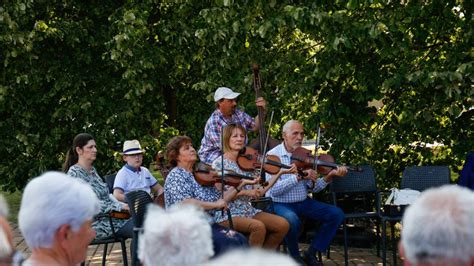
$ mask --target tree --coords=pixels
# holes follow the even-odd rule
[[[0,169],[8,180],[4,185],[10,188],[22,187],[27,179],[47,169],[58,169],[66,151],[76,132],[89,131],[95,136],[103,155],[98,161],[99,171],[104,173],[116,169],[118,162],[111,159],[119,148],[116,142],[132,138],[140,139],[149,150],[148,160],[155,151],[162,149],[170,136],[178,133],[190,135],[198,148],[206,119],[213,109],[212,94],[217,86],[225,85],[242,92],[238,102],[251,113],[255,113],[251,83],[251,63],[260,63],[265,97],[276,114],[270,132],[278,137],[283,122],[291,118],[302,120],[310,137],[314,137],[317,123],[326,125],[324,143],[340,162],[370,163],[375,166],[385,187],[395,185],[404,166],[416,164],[447,164],[456,169],[473,146],[473,112],[472,7],[463,1],[402,2],[384,1],[346,1],[301,3],[297,1],[174,1],[110,1],[95,3],[53,1],[43,2],[9,2],[0,9],[0,42],[2,67],[0,78],[0,109],[5,119],[0,126],[2,134],[0,156],[15,160],[1,160]],[[425,143],[440,143],[444,145],[435,149],[427,149]],[[367,104],[376,99],[384,105],[378,109]]]

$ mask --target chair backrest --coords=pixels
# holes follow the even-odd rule
[[[420,191],[424,191],[425,190],[432,187],[437,187],[446,184],[450,184],[450,169],[446,166],[413,166],[405,168],[402,176],[401,189],[408,188]]]
[[[377,188],[374,169],[369,165],[363,165],[359,167],[364,171],[358,172],[354,171],[350,171],[343,177],[335,177],[330,185],[331,192],[336,193],[355,193],[376,192]]]
[[[126,198],[132,217],[134,220],[134,226],[138,228],[142,227],[144,221],[144,217],[147,209],[148,204],[152,203],[154,201],[153,200],[150,195],[146,192],[141,190],[135,190],[137,191],[132,191],[126,194]]]
[[[117,173],[113,173],[115,174],[112,174],[105,176],[105,180],[109,190],[109,193],[113,194],[113,189],[115,178]]]

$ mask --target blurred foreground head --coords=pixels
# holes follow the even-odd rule
[[[74,265],[81,262],[85,259],[87,248],[95,236],[95,231],[91,228],[93,216],[99,211],[99,200],[89,185],[79,179],[73,178],[63,173],[57,172],[47,172],[42,175],[31,180],[27,185],[23,193],[18,220],[20,229],[28,246],[32,251],[32,255],[28,261],[34,265],[46,264],[59,261],[61,265]]]
[[[474,193],[468,189],[454,185],[446,185],[441,187],[431,189],[424,191],[421,195],[406,211],[403,218],[403,223],[400,248],[401,255],[405,257],[405,265],[473,265],[474,259]]]
[[[138,249],[138,257],[145,266],[150,266],[199,265],[208,260],[214,254],[213,249],[213,245],[210,225],[207,220],[203,211],[194,206],[183,204],[174,205],[165,211],[165,210],[156,205],[150,204],[147,212],[142,234],[140,235]]]
[[[252,249],[240,249],[231,251],[213,260],[205,265],[208,266],[233,265],[263,266],[295,266],[300,265],[293,260],[290,256],[272,251],[254,248]]]

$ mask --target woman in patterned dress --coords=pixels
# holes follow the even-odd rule
[[[164,187],[165,203],[166,208],[176,204],[191,204],[196,205],[202,208],[209,214],[208,219],[211,224],[214,252],[215,257],[230,249],[237,247],[248,246],[248,242],[244,236],[237,232],[224,227],[216,223],[213,218],[216,212],[220,213],[222,209],[227,207],[227,202],[231,200],[236,194],[236,190],[233,188],[228,189],[224,194],[224,198],[221,198],[221,194],[214,186],[208,187],[202,186],[197,183],[193,175],[193,167],[197,157],[195,149],[193,148],[191,139],[186,136],[178,136],[171,139],[167,145],[166,152],[168,162],[173,169],[169,173],[166,179]]]
[[[66,160],[63,166],[63,171],[73,177],[81,179],[90,185],[100,201],[100,214],[107,214],[112,211],[129,211],[128,205],[111,199],[108,188],[106,184],[99,175],[93,165],[96,158],[97,150],[95,140],[90,134],[84,133],[80,133],[74,138],[72,146],[66,156]],[[132,238],[133,234],[133,223],[132,219],[125,220],[112,218],[113,227],[118,237]],[[96,232],[96,238],[106,238],[112,236],[112,229],[108,219],[98,219],[93,222],[92,226]]]
[[[288,222],[282,217],[262,211],[253,207],[250,202],[251,198],[255,199],[265,195],[266,190],[283,174],[296,172],[296,167],[294,166],[290,169],[282,169],[269,183],[266,188],[255,188],[251,185],[244,186],[242,190],[238,192],[235,198],[229,205],[235,230],[244,233],[249,234],[249,241],[250,245],[270,249],[276,249],[284,238],[289,228]],[[223,157],[224,169],[236,172],[236,173],[250,176],[254,173],[245,172],[241,170],[237,163],[237,159],[239,152],[245,145],[246,131],[241,125],[235,124],[228,124],[223,131],[224,152]],[[228,218],[217,213],[216,220],[222,225],[229,226]],[[218,157],[212,164],[213,168],[217,170],[222,169],[222,157]]]

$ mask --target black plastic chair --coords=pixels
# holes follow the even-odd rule
[[[442,186],[450,183],[450,169],[446,166],[412,166],[406,168],[402,174],[401,189],[407,188],[417,190],[421,192],[429,188]],[[382,230],[382,259],[383,265],[386,265],[386,223],[389,222],[391,231],[392,247],[393,265],[396,265],[397,259],[397,250],[395,236],[395,223],[402,221],[403,216],[389,216],[385,215],[380,212],[381,216]]]
[[[106,266],[106,260],[108,244],[112,244],[115,243],[120,242],[121,246],[123,263],[124,266],[128,266],[128,262],[126,246],[126,238],[120,237],[119,237],[114,233],[116,232],[112,222],[112,217],[108,214],[99,214],[94,217],[95,220],[104,219],[108,219],[109,222],[112,230],[112,235],[111,237],[103,238],[96,238],[88,245],[99,245],[103,244],[104,246],[103,251],[102,262],[102,266]],[[85,261],[81,263],[81,265],[85,265]]]
[[[115,174],[112,174],[105,176],[105,181],[108,187],[109,191],[109,193],[113,194],[113,189],[114,183],[116,176],[117,173],[113,173]]]
[[[140,265],[139,261],[137,257],[138,240],[139,234],[143,225],[148,204],[153,203],[153,200],[149,194],[145,191],[137,190],[138,191],[133,191],[126,194],[126,199],[129,206],[131,215],[134,222],[133,236],[132,243],[132,266]]]
[[[362,172],[349,171],[346,176],[339,178],[335,177],[330,185],[330,189],[332,196],[333,204],[341,208],[345,214],[345,218],[343,222],[344,244],[344,255],[345,265],[348,265],[348,247],[347,224],[348,220],[361,219],[375,220],[376,222],[377,255],[379,256],[380,252],[379,231],[380,233],[380,218],[378,212],[380,206],[374,169],[369,165],[362,165]],[[356,203],[350,211],[342,204],[348,202],[352,204]]]
[[[274,214],[274,207],[273,202],[271,197],[261,197],[257,199],[252,199],[250,202],[253,207],[261,210],[270,213]]]

